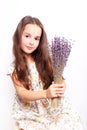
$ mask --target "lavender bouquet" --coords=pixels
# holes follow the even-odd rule
[[[51,50],[51,54],[53,66],[53,71],[54,79],[54,83],[61,83],[62,79],[63,72],[65,67],[68,60],[69,55],[71,51],[72,46],[71,42],[72,43],[71,41],[66,39],[67,38],[62,37],[58,37],[56,36],[52,39]],[[53,98],[52,101],[51,105],[54,107],[57,107],[59,103],[58,98]]]

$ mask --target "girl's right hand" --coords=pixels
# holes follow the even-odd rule
[[[50,86],[46,91],[46,97],[49,98],[59,97],[63,97],[64,96],[65,88],[65,84],[61,83],[63,84],[53,84],[55,83],[51,84]]]

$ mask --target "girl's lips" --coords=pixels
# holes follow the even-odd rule
[[[26,45],[27,49],[32,50],[33,48],[34,47],[27,46]]]

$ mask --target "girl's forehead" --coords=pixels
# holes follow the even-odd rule
[[[26,26],[25,24],[24,32],[28,33],[41,35],[42,30],[38,25],[34,24],[27,24]]]

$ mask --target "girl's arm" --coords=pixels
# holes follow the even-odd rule
[[[16,86],[15,84],[16,91],[20,98],[24,101],[34,101],[40,99],[46,98],[46,91],[44,90],[40,91],[42,90],[38,91],[27,90],[26,88],[20,86]]]
[[[34,91],[26,89],[21,82],[19,82],[16,78],[12,76],[12,73],[10,76],[12,80],[17,93],[21,100],[26,101],[34,101],[40,99],[46,98],[46,90],[41,90],[43,91],[39,90],[41,91]]]
[[[14,78],[13,78],[11,74],[11,78],[12,80],[17,93],[21,100],[26,101],[26,102],[29,101],[33,101],[46,98],[50,98],[59,97],[60,94],[61,96],[61,92],[63,96],[65,89],[64,91],[65,85],[63,84],[51,84],[48,89],[44,90],[36,91],[28,90],[18,81]]]

